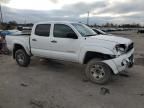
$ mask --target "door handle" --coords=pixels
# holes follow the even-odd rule
[[[36,39],[32,39],[32,41],[38,41]]]
[[[53,43],[57,43],[58,42],[54,40],[50,41]]]

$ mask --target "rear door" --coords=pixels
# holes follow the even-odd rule
[[[50,33],[51,29],[51,24],[37,24],[34,31],[32,32],[31,41],[30,39],[31,47],[31,51],[33,55],[43,57],[48,57],[49,53],[49,51],[50,51],[52,47],[51,46],[51,41],[50,43],[51,37],[51,31]]]

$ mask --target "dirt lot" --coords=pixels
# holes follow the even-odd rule
[[[135,51],[136,62],[133,68],[126,71],[127,75],[120,75],[114,76],[112,81],[107,85],[102,86],[83,81],[82,72],[81,67],[75,64],[64,62],[50,60],[46,61],[38,60],[40,59],[32,58],[31,65],[27,68],[23,68],[18,66],[12,58],[12,56],[0,55],[0,108],[144,108],[144,35],[138,35],[134,32],[119,32],[115,33],[115,34],[130,38],[135,42],[136,52]],[[101,88],[107,88],[109,91],[105,95],[101,92]]]

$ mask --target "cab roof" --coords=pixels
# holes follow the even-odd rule
[[[79,22],[67,21],[46,21],[42,22],[34,23],[36,24],[40,24],[53,23],[58,23],[69,24],[73,23],[77,23]]]

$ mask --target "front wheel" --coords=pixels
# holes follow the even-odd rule
[[[22,49],[18,49],[15,53],[15,58],[18,65],[23,67],[27,67],[30,63],[30,56],[25,52],[26,51]]]
[[[89,79],[91,81],[97,84],[104,84],[109,82],[111,78],[112,74],[110,73],[112,73],[110,68],[104,63],[99,61],[97,59],[93,59],[89,61],[86,67],[86,71],[85,69],[86,75]]]

